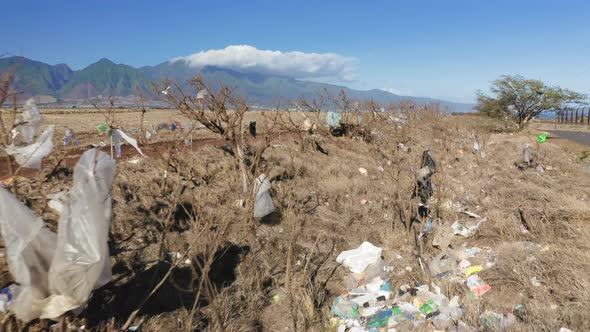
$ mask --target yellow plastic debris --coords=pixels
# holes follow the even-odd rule
[[[468,277],[483,270],[483,267],[479,265],[473,265],[475,266],[471,266],[466,269],[465,276]]]

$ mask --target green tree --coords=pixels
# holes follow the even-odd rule
[[[533,117],[545,112],[562,112],[568,105],[579,104],[585,104],[586,100],[586,95],[556,86],[549,86],[538,80],[527,79],[518,75],[512,76],[506,75],[494,81],[490,90],[495,96],[487,96],[482,93],[478,93],[478,100],[476,108],[480,113],[493,117],[503,118],[507,116],[514,116],[520,128],[524,127]]]

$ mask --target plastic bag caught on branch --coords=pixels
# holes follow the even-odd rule
[[[271,184],[265,174],[261,174],[255,181],[254,189],[255,197],[254,214],[254,218],[262,218],[271,213],[275,210],[270,194]]]
[[[24,110],[21,117],[21,124],[18,128],[24,140],[27,144],[31,144],[36,136],[39,134],[42,121],[42,118],[38,109],[32,98],[27,100],[24,106]]]
[[[92,149],[84,153],[75,167],[73,185],[65,201],[59,221],[57,236],[44,227],[43,222],[6,190],[0,188],[0,225],[6,248],[9,268],[20,288],[11,304],[11,308],[20,320],[27,321],[37,318],[57,318],[66,312],[84,305],[87,301],[92,291],[108,283],[111,278],[111,268],[107,243],[111,214],[111,190],[115,169],[115,161],[105,153]]]
[[[14,157],[16,162],[23,167],[30,168],[40,169],[42,159],[48,155],[53,150],[53,139],[54,127],[50,125],[39,137],[35,143],[22,147],[18,147],[10,145],[5,147],[6,153]]]
[[[11,193],[0,186],[0,227],[6,250],[6,258],[10,272],[14,277],[16,282],[20,284],[20,292],[14,295],[11,308],[19,318],[25,321],[29,321],[40,316],[40,311],[36,306],[49,296],[48,272],[55,251],[57,240],[56,234],[47,229],[42,220],[33,214],[32,210],[23,204]]]

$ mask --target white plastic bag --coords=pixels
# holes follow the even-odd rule
[[[254,218],[262,218],[267,215],[271,213],[275,210],[270,193],[271,185],[268,179],[265,174],[261,174],[255,181],[254,191],[255,195]]]
[[[6,146],[5,150],[7,154],[14,156],[17,163],[23,167],[30,168],[41,169],[41,160],[53,150],[53,140],[54,126],[49,126],[39,137],[35,143],[22,147]]]
[[[42,118],[33,99],[32,98],[27,100],[24,106],[24,109],[21,120],[25,123],[18,127],[21,134],[23,138],[27,144],[31,144],[36,136],[39,134],[42,121]]]
[[[0,188],[0,226],[5,243],[9,268],[22,289],[14,297],[12,309],[20,320],[27,321],[37,318],[57,318],[66,312],[84,305],[87,301],[92,290],[102,286],[111,280],[111,268],[107,243],[111,214],[111,188],[115,170],[115,161],[105,153],[92,149],[84,153],[75,167],[73,186],[65,200],[59,222],[57,236],[44,227],[43,222],[6,190]]]
[[[13,299],[11,303],[11,308],[19,318],[25,321],[29,321],[40,316],[40,309],[37,305],[49,296],[48,273],[51,261],[54,256],[57,240],[56,235],[44,226],[43,221],[34,215],[32,211],[18,200],[8,191],[0,187],[0,227],[6,250],[6,257],[9,269],[20,286],[19,294],[13,294]]]
[[[93,149],[83,154],[74,169],[73,187],[59,219],[57,245],[56,250],[49,273],[49,285],[51,293],[55,295],[47,306],[43,318],[56,318],[65,312],[85,304],[89,297],[92,290],[103,286],[111,280],[111,267],[107,242],[111,216],[111,190],[115,169],[115,161],[106,154]]]
[[[119,134],[121,138],[122,138],[136,149],[140,154],[140,155],[144,156],[143,152],[142,151],[139,147],[136,140],[128,135],[124,132],[119,129],[117,129],[117,131]],[[120,151],[119,153],[119,158],[120,156]]]
[[[355,249],[341,252],[336,259],[337,262],[347,267],[351,272],[356,273],[362,273],[370,264],[374,263],[381,258],[382,248],[375,246],[369,242],[364,241],[357,249]]]

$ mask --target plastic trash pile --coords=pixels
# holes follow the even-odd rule
[[[397,292],[392,291],[388,273],[391,269],[384,262],[381,256],[382,248],[376,247],[368,242],[363,242],[358,248],[342,252],[335,260],[350,270],[346,283],[349,289],[347,293],[335,298],[331,308],[332,313],[336,316],[331,323],[337,326],[339,332],[350,331],[358,332],[365,331],[401,331],[410,330],[426,324],[433,324],[436,329],[443,330],[452,327],[456,322],[468,332],[469,327],[460,320],[463,314],[463,310],[459,304],[459,298],[456,296],[449,300],[434,283],[430,285],[419,285],[415,287],[403,284]]]
[[[0,226],[6,249],[6,257],[9,269],[18,286],[14,285],[7,290],[5,296],[0,298],[3,302],[4,308],[14,312],[18,318],[26,322],[38,318],[47,318],[54,319],[71,310],[80,308],[86,304],[92,291],[111,281],[111,266],[107,242],[111,218],[111,189],[115,171],[115,161],[106,154],[95,149],[91,149],[83,154],[74,169],[73,188],[67,193],[59,193],[53,197],[50,206],[60,213],[57,235],[49,230],[41,219],[7,190],[0,188]]]

